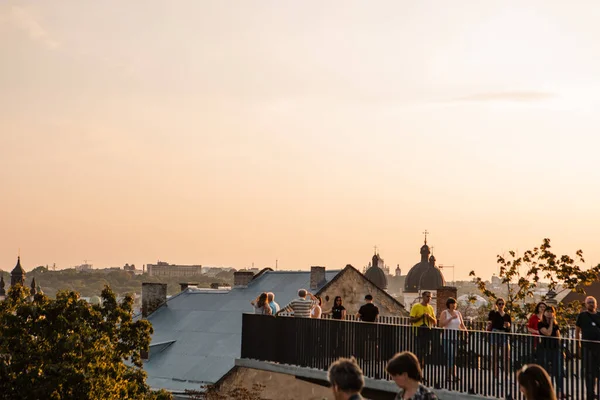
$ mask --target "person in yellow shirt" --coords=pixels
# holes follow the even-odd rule
[[[432,296],[431,292],[427,291],[423,291],[421,298],[421,302],[413,305],[411,309],[410,315],[412,326],[417,327],[416,334],[415,349],[422,369],[425,365],[425,357],[430,354],[431,346],[431,328],[436,326],[437,322],[434,310],[430,303]]]

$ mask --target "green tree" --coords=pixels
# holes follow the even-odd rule
[[[0,397],[14,399],[168,399],[172,396],[166,392],[152,392],[145,382],[146,375],[142,368],[141,351],[148,351],[152,327],[147,320],[132,321],[132,297],[126,297],[120,304],[116,300],[115,294],[106,286],[102,292],[103,305],[93,306],[80,299],[77,292],[60,291],[54,300],[42,294],[37,294],[31,299],[28,288],[18,285],[10,288],[5,300],[0,303]]]
[[[518,320],[525,320],[533,310],[534,304],[531,300],[534,291],[542,280],[548,282],[548,290],[556,291],[559,285],[564,289],[585,294],[585,287],[588,286],[600,276],[600,264],[584,271],[578,264],[585,262],[582,250],[577,250],[575,260],[567,255],[558,256],[551,251],[550,239],[545,238],[540,246],[524,252],[523,256],[518,256],[515,251],[508,251],[510,258],[503,255],[497,255],[497,262],[500,266],[499,278],[506,289],[506,309]],[[579,312],[581,307],[577,301],[570,304],[559,303],[557,317],[560,323],[573,323],[575,315]],[[489,289],[485,281],[476,276],[475,272],[471,271],[470,276],[476,277],[476,284],[481,293],[493,303],[500,295]]]

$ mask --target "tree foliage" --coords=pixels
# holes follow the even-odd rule
[[[172,277],[141,275],[135,275],[128,271],[122,270],[113,270],[108,272],[101,270],[84,271],[80,272],[73,269],[57,270],[58,271],[49,270],[45,267],[35,267],[32,271],[27,272],[25,285],[29,287],[33,278],[46,294],[53,297],[61,290],[70,290],[78,292],[83,297],[99,296],[104,286],[108,285],[118,296],[136,293],[140,294],[142,282],[167,283],[168,295],[174,295],[180,291],[180,282],[195,282],[200,287],[209,287],[213,282],[222,285],[231,285],[233,281],[233,272],[222,272],[213,277],[205,275],[200,275],[185,277]],[[10,282],[10,273],[2,270],[5,282]]]
[[[0,302],[0,397],[12,399],[167,399],[171,397],[167,392],[153,393],[145,383],[146,374],[142,369],[141,351],[148,351],[152,327],[147,320],[133,321],[132,314],[133,299],[129,296],[119,303],[111,289],[106,286],[102,292],[103,304],[93,306],[80,299],[77,292],[60,291],[54,300],[41,293],[31,297],[27,288],[18,285],[10,288],[4,301]]]
[[[515,251],[508,251],[509,257],[502,255],[497,255],[497,262],[500,266],[499,278],[506,289],[506,308],[515,318],[525,320],[532,311],[535,305],[531,300],[540,281],[548,282],[548,290],[556,291],[560,287],[565,290],[569,290],[585,294],[585,287],[588,286],[600,276],[600,264],[584,271],[578,264],[585,262],[582,251],[577,249],[575,259],[567,255],[558,256],[551,251],[550,239],[545,238],[540,246],[524,252],[522,256],[518,256]],[[581,307],[579,303],[573,301],[573,304],[558,304],[558,322],[571,323]],[[489,289],[485,281],[476,276],[475,272],[471,270],[470,275],[476,277],[476,284],[481,293],[493,302],[501,296]]]

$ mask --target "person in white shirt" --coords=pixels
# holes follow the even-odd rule
[[[444,346],[447,359],[447,382],[458,380],[456,375],[455,366],[456,351],[459,340],[463,338],[459,332],[461,330],[466,331],[462,315],[457,309],[457,300],[451,297],[446,302],[447,309],[440,314],[440,326],[446,330],[444,333]]]
[[[315,296],[318,302],[316,303],[315,304],[311,311],[311,318],[321,318],[322,312],[322,307],[321,309],[322,301],[320,297],[321,296]]]

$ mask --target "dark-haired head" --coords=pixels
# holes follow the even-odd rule
[[[521,392],[527,400],[555,400],[557,399],[548,373],[540,366],[536,364],[530,364],[528,365],[524,365],[519,371],[517,377]]]
[[[371,294],[367,294],[364,299],[368,301],[372,301],[373,300],[373,296]]]
[[[550,323],[550,319],[554,317],[556,315],[556,311],[555,307],[550,305],[551,306],[547,306],[544,312],[544,314],[542,318],[544,322],[549,324]],[[552,315],[551,316],[549,319],[548,314]]]
[[[534,314],[539,315],[542,310],[540,309],[541,307],[545,308],[547,307],[546,303],[542,302],[540,302],[535,306],[534,313]]]
[[[318,301],[319,306],[323,305],[322,304],[322,300],[320,296],[318,295],[315,296],[315,297]]]
[[[259,307],[261,307],[266,306],[264,305],[268,303],[268,296],[266,292],[264,292],[260,294],[258,298],[257,305]]]
[[[342,300],[341,296],[336,296],[334,299],[334,306],[337,305],[341,305],[343,304],[343,300]]]
[[[446,307],[449,308],[450,308],[451,303],[452,304],[456,304],[457,303],[456,299],[455,299],[451,297],[447,299],[446,303]]]
[[[418,359],[412,352],[404,351],[393,356],[388,362],[386,366],[386,370],[392,377],[399,376],[406,373],[408,378],[418,382],[422,381],[422,374]]]
[[[364,380],[362,371],[354,358],[346,359],[348,358],[341,358],[330,365],[328,373],[328,378],[334,392],[342,392],[348,394],[360,393],[364,385]]]

